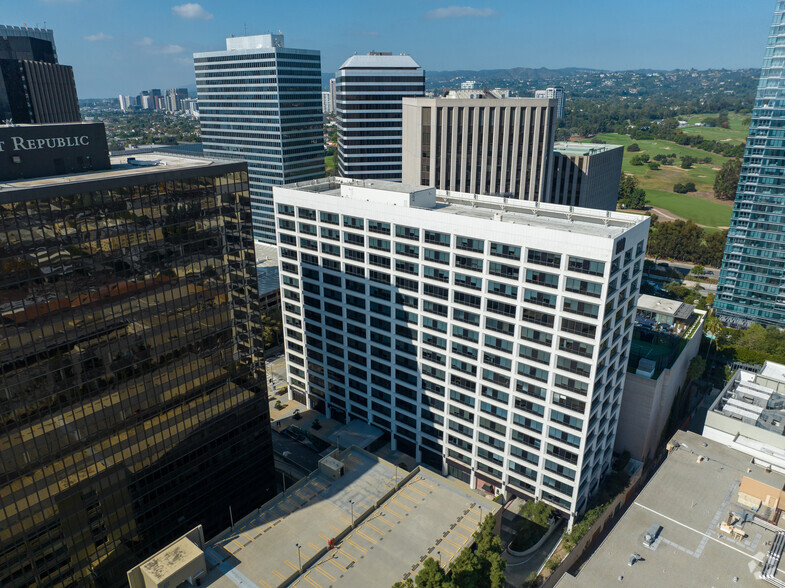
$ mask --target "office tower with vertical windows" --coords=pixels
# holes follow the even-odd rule
[[[535,98],[541,98],[554,99],[557,101],[556,114],[557,119],[565,117],[565,104],[566,98],[564,88],[560,86],[555,87],[550,87],[544,90],[539,90],[535,91]]]
[[[409,55],[394,55],[387,53],[372,52],[367,55],[353,55],[342,65],[336,75],[336,118],[338,133],[337,169],[340,176],[358,179],[382,179],[401,182],[402,174],[402,98],[424,96],[424,71]]]
[[[545,500],[572,521],[586,506],[588,497],[610,466],[643,263],[649,220],[643,216],[459,193],[384,181],[329,178],[308,185],[276,187],[280,273],[289,386],[292,397],[342,422],[357,418],[385,430],[397,449],[485,491]]]
[[[266,35],[226,38],[226,50],[194,54],[194,60],[202,140],[205,156],[241,158],[247,162],[253,213],[253,239],[274,243],[275,236],[272,186],[323,177],[325,173],[324,158],[320,52],[313,50],[285,48],[283,35]]]
[[[81,119],[72,67],[59,64],[52,30],[0,25],[0,123],[11,120],[14,124],[76,122]]]
[[[432,186],[439,189],[507,197],[524,200],[548,201],[551,189],[551,158],[554,141],[555,100],[527,98],[498,98],[493,93],[482,91],[474,98],[403,98],[403,107],[403,183]],[[461,90],[465,93],[476,93],[472,90]]]
[[[108,158],[104,128],[93,134],[82,123],[47,126],[42,148],[19,153],[20,165],[49,170],[72,149],[91,149],[92,171],[19,181],[4,178],[0,190],[0,455],[0,585],[8,588],[26,586],[127,586],[126,571],[191,528],[208,520],[210,536],[230,525],[231,513],[247,513],[274,495],[274,469],[263,363],[248,180],[244,162],[153,154]],[[42,131],[38,125],[0,128],[0,140],[39,140]],[[73,146],[73,136],[86,138]],[[2,158],[0,172],[8,170]]]
[[[785,71],[782,67],[782,61],[785,56],[785,2],[777,1],[768,41],[755,102],[718,284],[714,306],[723,321],[733,326],[744,327],[752,323],[785,327],[785,188],[785,165],[783,132],[781,128],[785,125]]]

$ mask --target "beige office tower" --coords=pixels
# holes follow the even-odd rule
[[[475,99],[445,98],[403,98],[403,183],[432,186],[438,189],[506,197],[534,201],[549,201],[550,195],[556,100],[549,99],[517,98],[501,99],[485,94]]]
[[[559,204],[603,210],[616,210],[623,155],[623,146],[617,145],[565,142],[557,142],[553,149],[553,181],[550,201],[555,204]]]

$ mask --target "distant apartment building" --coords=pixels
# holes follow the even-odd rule
[[[649,223],[647,217],[529,202],[501,201],[497,198],[383,181],[327,178],[307,184],[275,187],[285,340],[290,396],[342,423],[358,418],[388,432],[395,448],[487,492],[543,499],[572,521],[581,511],[611,463]]]
[[[432,186],[438,189],[506,197],[523,200],[549,201],[551,189],[551,154],[553,150],[555,101],[529,98],[500,99],[491,94],[483,93],[475,98],[403,98],[403,183]],[[475,90],[461,90],[468,93]]]
[[[103,123],[75,123],[59,125],[0,127],[0,140],[44,141],[39,148],[18,154],[18,164],[0,152],[0,249],[3,253],[0,277],[0,541],[0,584],[4,587],[39,586],[127,586],[125,571],[200,522],[217,533],[231,524],[231,512],[247,512],[268,500],[274,492],[274,472],[263,357],[246,169],[244,162],[157,153],[109,159]],[[40,172],[19,182],[4,174],[15,166]]]
[[[193,54],[204,155],[208,156],[240,158],[247,161],[252,205],[254,239],[270,243],[276,243],[272,186],[324,177],[323,118],[321,104],[321,66],[319,51],[284,47],[284,35],[267,35],[232,37],[226,39],[226,50]]]
[[[564,118],[565,114],[565,104],[566,98],[564,88],[560,86],[550,87],[544,90],[539,90],[535,91],[535,98],[539,98],[556,99],[557,103],[556,112],[556,119]]]
[[[332,95],[330,91],[325,91],[321,93],[322,97],[322,110],[324,115],[333,114],[334,110],[332,99]]]
[[[337,103],[336,92],[336,78],[331,78],[329,82],[330,103],[331,103],[333,109],[333,113],[335,112],[335,108]]]
[[[468,88],[462,88],[460,89],[449,89],[442,97],[448,98],[469,99],[496,98],[510,98],[512,93],[510,89],[504,88],[498,88],[490,89],[486,88],[482,89],[477,89],[476,87]]]
[[[79,122],[81,117],[72,67],[59,64],[52,30],[48,29],[21,27],[0,25],[0,123],[9,122],[17,124]]]
[[[338,130],[338,149],[336,163],[339,176],[358,179],[371,178],[400,181],[402,176],[402,97],[424,96],[424,72],[414,59],[407,55],[373,52],[366,55],[354,55],[343,63],[336,75],[336,119]]]
[[[474,80],[466,80],[466,81],[460,83],[460,88],[466,90],[471,90],[476,88],[478,83]]]
[[[604,210],[616,210],[623,155],[623,146],[569,142],[557,142],[553,148],[553,182],[551,190],[551,199],[553,203]]]

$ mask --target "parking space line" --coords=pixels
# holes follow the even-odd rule
[[[281,580],[284,581],[287,579],[281,573],[274,569],[270,571],[274,574]]]
[[[247,538],[252,542],[254,539],[255,538],[245,532],[241,532],[242,535]]]
[[[329,538],[324,535],[325,534],[319,533],[318,532],[319,537],[324,540],[324,541],[329,543]]]
[[[389,505],[385,505],[382,509],[386,511],[384,512],[389,512],[395,516],[399,519],[403,519],[403,516],[398,513],[391,508],[390,509]]]
[[[376,521],[380,521],[383,522],[389,526],[389,527],[394,528],[395,525],[387,520],[385,517],[381,516],[376,516],[378,517],[374,517]]]
[[[334,582],[338,580],[337,579],[322,569],[322,567],[317,565],[313,569],[320,572],[323,575],[330,580]]]
[[[415,488],[413,484],[406,485],[406,489],[411,490],[417,493],[422,495],[423,497],[427,497],[427,493],[424,492],[416,488]]]
[[[238,551],[244,548],[244,545],[235,539],[234,539],[229,543],[234,543],[238,545],[239,547]]]
[[[265,583],[264,579],[260,579],[259,582],[260,586],[261,584],[263,588],[272,588],[272,586],[266,582]]]
[[[386,532],[381,530],[370,522],[366,520],[365,526],[367,526],[371,528],[381,535],[382,536],[384,536]]]
[[[331,524],[330,523],[330,528],[337,533],[340,533],[341,531],[342,530],[338,528]]]
[[[363,553],[367,553],[366,549],[356,544],[352,539],[348,538],[345,540],[354,547],[356,548]]]
[[[333,565],[342,572],[346,572],[346,568],[341,566],[336,562],[334,557],[330,557],[327,561]]]
[[[392,502],[394,502],[398,505],[405,509],[405,510],[409,511],[412,509],[399,501],[397,497],[393,497],[392,500]]]
[[[449,539],[448,537],[444,537],[443,540],[444,541],[449,543],[453,545],[459,549],[457,550],[460,550],[462,546]]]
[[[295,571],[299,571],[299,568],[295,567],[293,563],[288,560],[284,560],[285,565],[286,564]]]
[[[472,528],[465,525],[459,521],[457,523],[458,527],[459,526],[473,534],[476,530],[476,528]]]
[[[306,580],[312,585],[317,588],[322,588],[322,586],[310,578],[310,572],[303,576],[305,580]]]
[[[357,534],[358,534],[365,539],[373,544],[377,544],[377,541],[367,536],[362,530],[358,529],[357,530]]]
[[[320,548],[315,545],[311,542],[309,540],[308,545],[315,551],[313,552],[318,552]]]
[[[342,546],[337,552],[351,560],[351,561],[356,563],[357,560],[348,553],[346,551],[343,545]]]

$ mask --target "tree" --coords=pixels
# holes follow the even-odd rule
[[[524,517],[541,526],[546,527],[548,526],[548,522],[554,509],[541,500],[539,501],[530,501],[521,506],[519,514]]]
[[[685,155],[681,157],[681,168],[686,169],[690,169],[693,164],[697,162],[697,158],[689,155]]]
[[[461,551],[457,558],[455,558],[450,566],[451,578],[455,587],[479,588],[481,579],[480,563],[473,549],[467,548]]]
[[[434,558],[430,557],[423,562],[422,568],[415,578],[415,584],[417,588],[445,588],[450,585],[444,570]]]
[[[705,268],[701,265],[695,265],[690,272],[696,275],[704,275],[705,273]]]
[[[494,531],[496,521],[494,516],[489,514],[485,518],[480,527],[474,534],[476,553],[480,566],[480,573],[483,580],[482,585],[491,588],[504,588],[505,584],[504,573],[506,562],[501,556],[503,548],[500,537]]]
[[[400,581],[395,583],[392,587],[393,588],[415,588],[415,585],[411,578],[408,578],[404,581]]]
[[[618,193],[619,195],[619,200],[625,200],[629,198],[632,194],[633,190],[638,187],[638,180],[635,176],[628,174],[622,174],[620,181]]]
[[[625,201],[625,205],[629,208],[641,210],[645,208],[647,202],[646,197],[646,191],[640,188],[635,188],[632,193],[630,197]]]
[[[636,143],[630,143],[632,144],[628,145],[627,150],[629,152],[638,152],[641,150],[638,144]]]
[[[643,161],[640,155],[635,155],[637,156],[633,156],[630,160],[630,164],[634,166],[642,166],[644,162]]]
[[[660,163],[656,161],[652,161],[648,162],[648,168],[652,170],[659,170],[660,168]]]
[[[687,370],[686,378],[686,382],[690,382],[694,380],[699,378],[704,372],[706,368],[706,360],[702,356],[698,355],[693,358],[690,363]]]
[[[735,158],[726,162],[716,176],[713,188],[716,198],[724,200],[733,200],[735,197],[739,180],[741,165],[741,160]]]

